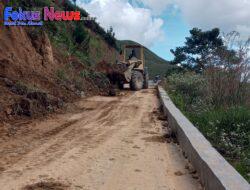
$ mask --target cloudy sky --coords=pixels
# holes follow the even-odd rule
[[[218,26],[224,32],[229,32],[235,30],[240,32],[243,38],[250,36],[250,0],[78,0],[78,5],[88,11],[90,15],[96,17],[98,22],[105,28],[113,27],[117,38],[121,40],[134,40],[146,46],[162,57],[168,60],[173,59],[169,50],[184,44],[185,38],[193,27],[198,27],[207,30]]]

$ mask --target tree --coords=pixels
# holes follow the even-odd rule
[[[110,27],[107,31],[105,35],[105,39],[108,44],[113,47],[117,48],[116,45],[115,33],[114,32],[112,27]]]
[[[113,30],[113,27],[111,27],[107,30],[107,34],[111,36],[111,37],[115,37],[115,34]]]
[[[176,50],[171,50],[172,53],[175,57],[173,61],[171,62],[174,64],[182,64],[182,66],[191,69],[198,71],[199,71],[203,70],[206,66],[206,61],[212,53],[218,49],[222,49],[224,48],[222,39],[220,36],[220,31],[217,27],[209,31],[201,31],[203,30],[197,28],[193,28],[190,32],[191,36],[186,38],[185,46],[181,47],[177,47]]]
[[[80,44],[88,37],[88,33],[86,32],[82,23],[80,22],[81,23],[76,23],[76,26],[74,31],[73,32],[73,36],[76,42],[76,43]]]
[[[249,101],[249,91],[250,69],[250,38],[245,41],[241,38],[239,32],[231,32],[222,37],[225,47],[226,48],[221,48],[216,51],[206,60],[207,64],[206,70],[204,71],[204,75],[207,79],[208,83],[209,92],[213,98],[213,104],[217,106],[226,105],[239,105],[244,104]]]

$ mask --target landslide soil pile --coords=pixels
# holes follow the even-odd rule
[[[80,72],[86,70],[81,62],[76,58],[70,58],[62,56],[60,52],[55,49],[51,44],[47,34],[45,32],[40,36],[33,37],[30,33],[30,31],[22,28],[11,28],[1,27],[0,36],[0,100],[1,108],[0,110],[1,120],[6,116],[9,118],[14,115],[26,115],[30,116],[38,114],[43,114],[48,111],[52,111],[55,107],[58,108],[65,102],[71,101],[84,95],[103,93],[109,88],[108,83],[109,82],[103,83],[102,78],[97,77],[93,80],[87,80],[80,76]]]
[[[86,33],[85,37],[87,40],[87,49],[85,41],[77,44],[73,38],[72,32],[74,28],[81,25],[77,23],[67,23],[62,26],[65,27],[60,29],[61,25],[45,26],[43,28],[31,27],[7,27],[3,26],[3,15],[0,15],[0,112],[0,123],[6,121],[13,121],[17,119],[21,119],[25,116],[32,117],[39,117],[55,111],[63,106],[67,102],[71,102],[83,97],[96,94],[107,95],[111,87],[110,83],[103,70],[96,71],[95,62],[102,60],[111,61],[115,58],[116,50],[108,44],[100,36],[89,29],[85,29]],[[65,28],[66,37],[58,33]],[[86,54],[93,59],[81,59]],[[64,41],[60,43],[54,39],[59,39]],[[106,53],[102,55],[98,47],[102,48],[101,52]],[[1,10],[4,5],[1,3]],[[111,56],[106,56],[107,52]],[[74,50],[71,53],[70,48]],[[65,40],[70,39],[70,41]]]

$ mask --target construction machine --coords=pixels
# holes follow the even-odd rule
[[[129,84],[131,89],[132,90],[137,91],[143,89],[147,89],[148,87],[149,75],[147,67],[145,65],[144,51],[144,47],[140,45],[125,45],[123,49],[123,61],[117,61],[117,67],[122,68],[121,70],[120,68],[120,76],[118,80],[118,84],[120,88],[124,88],[124,84]]]

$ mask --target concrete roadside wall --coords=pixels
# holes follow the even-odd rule
[[[250,190],[250,186],[248,182],[225,160],[211,145],[208,141],[199,131],[176,107],[170,99],[165,90],[160,86],[158,86],[159,97],[164,109],[164,113],[168,118],[169,125],[175,134],[179,142],[181,147],[185,153],[189,160],[200,175],[201,181],[204,186],[206,190]]]

